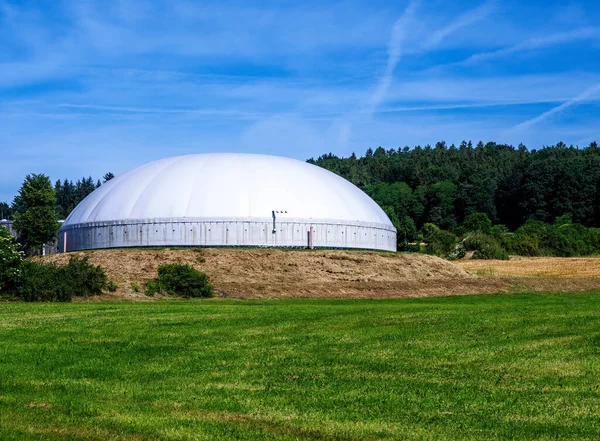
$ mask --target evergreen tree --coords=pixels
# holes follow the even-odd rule
[[[25,249],[27,253],[32,255],[40,251],[43,245],[56,239],[59,226],[57,213],[55,211],[56,199],[55,192],[48,177],[42,174],[32,174],[27,176],[13,203],[14,217],[14,226]]]

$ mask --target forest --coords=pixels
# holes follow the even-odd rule
[[[475,239],[467,233],[480,233],[477,242],[483,241],[497,250],[496,257],[509,253],[520,254],[582,255],[600,252],[596,228],[600,226],[600,150],[596,141],[581,149],[561,143],[536,149],[490,142],[474,144],[464,141],[458,146],[441,141],[432,146],[428,145],[393,149],[368,149],[364,156],[341,158],[330,153],[307,161],[340,175],[364,190],[384,209],[399,231],[399,249],[410,249],[407,243],[419,240],[428,243],[430,252],[451,257],[462,254],[461,247]]]
[[[442,228],[450,229],[460,225],[469,214],[477,212],[486,214],[495,223],[503,224],[513,231],[530,218],[550,223],[558,216],[570,214],[574,222],[590,227],[600,227],[600,149],[595,141],[583,149],[561,144],[530,150],[522,145],[515,147],[503,144],[462,142],[459,146],[439,142],[434,146],[420,146],[386,150],[380,147],[375,150],[368,149],[363,157],[340,158],[330,153],[308,161],[342,176],[364,190],[382,206],[392,207],[397,217],[410,216],[419,229],[426,223],[433,223]]]

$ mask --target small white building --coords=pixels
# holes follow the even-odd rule
[[[7,229],[12,235],[16,240],[16,238],[17,234],[13,227],[13,222],[10,220],[5,219],[1,219],[0,222],[0,227],[3,227]]]
[[[58,249],[64,251],[104,248],[157,246],[189,246],[296,247],[348,248],[396,250],[396,230],[384,212],[368,195],[346,180],[320,167],[290,158],[250,154],[198,154],[163,159],[150,163],[111,180],[96,190],[77,206],[60,229]]]

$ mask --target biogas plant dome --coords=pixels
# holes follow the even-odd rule
[[[59,232],[59,251],[126,247],[201,246],[352,248],[396,251],[396,230],[384,212],[368,195],[346,180],[318,166],[288,158],[264,155],[223,153],[187,155],[155,161],[110,180],[92,193],[78,205],[64,223]]]

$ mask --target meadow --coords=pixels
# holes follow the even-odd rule
[[[237,300],[229,299],[53,304],[0,303],[0,440],[387,440],[600,439],[600,292],[579,294],[542,294],[536,293],[383,300]]]

